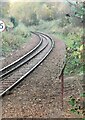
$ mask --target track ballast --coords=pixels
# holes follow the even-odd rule
[[[2,96],[10,90],[12,89],[21,81],[36,68],[49,54],[52,50],[54,45],[54,41],[47,35],[39,32],[33,32],[31,33],[35,34],[39,37],[40,41],[35,48],[31,50],[31,51],[20,58],[12,63],[5,67],[0,70],[0,96]]]

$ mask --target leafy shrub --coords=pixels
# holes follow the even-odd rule
[[[73,113],[75,113],[83,116],[84,114],[85,116],[85,107],[84,109],[85,104],[84,106],[85,102],[84,100],[85,98],[85,93],[80,94],[80,97],[78,98],[76,98],[72,96],[70,96],[69,103],[71,107],[70,111]],[[83,118],[82,120],[84,120]]]
[[[21,45],[21,44],[25,43],[28,39],[27,40],[28,35],[28,31],[26,27],[22,24],[22,25],[17,26],[14,30],[15,31],[9,31],[11,32],[7,31],[3,32],[2,37],[2,51],[3,55],[5,55],[12,51],[14,51],[14,50],[19,48]]]
[[[18,22],[15,17],[10,17],[10,21],[13,23],[14,27],[17,27],[18,26]]]
[[[67,64],[66,68],[65,73],[71,75],[73,73],[74,74],[79,73],[83,73],[83,69],[81,61],[79,57],[80,56],[80,52],[78,51],[77,47],[72,48],[71,46],[69,49],[68,47],[68,55],[67,60]],[[73,44],[73,46],[74,46],[74,45]]]
[[[53,20],[53,12],[51,8],[51,6],[50,8],[47,4],[43,4],[43,5],[40,10],[39,15],[40,19],[47,21]]]
[[[67,26],[70,22],[69,23],[69,18],[68,20],[65,16],[63,17],[58,20],[57,19],[57,24],[59,27],[63,27]]]
[[[63,35],[67,36],[69,33],[72,33],[72,28],[74,27],[70,24],[68,25],[64,27],[63,27],[62,31]]]
[[[74,15],[73,16],[81,20],[81,23],[83,21],[84,23],[83,17],[85,14],[85,2],[81,2],[71,1],[68,0],[68,4],[69,2],[71,9],[71,13],[72,11]]]
[[[31,16],[30,20],[29,25],[38,25],[39,23],[39,21],[35,12],[31,14]]]
[[[26,18],[22,19],[22,22],[27,26],[28,26],[31,25],[29,26],[34,25],[38,25],[39,23],[39,19],[37,17],[36,13],[32,11],[31,12],[28,16],[28,18]]]
[[[13,32],[16,36],[17,34],[23,36],[21,37],[25,37],[29,36],[28,30],[26,26],[24,24],[20,23],[14,30]]]

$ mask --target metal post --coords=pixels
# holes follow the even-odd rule
[[[61,81],[61,100],[62,110],[63,108],[63,103],[64,91],[64,72],[62,72],[62,73],[59,77],[59,78]]]
[[[59,78],[61,81],[61,98],[62,110],[63,108],[63,103],[64,91],[64,71],[66,66],[66,62],[63,68],[59,77]]]

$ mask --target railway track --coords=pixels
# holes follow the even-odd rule
[[[1,69],[0,70],[0,78],[3,78],[4,77],[16,69],[21,65],[20,63],[24,64],[24,60],[30,56],[28,55],[30,55],[42,44],[42,40],[39,35],[38,35],[40,39],[39,43],[31,50],[29,50],[31,51],[27,53],[15,61],[5,67]]]
[[[4,95],[6,94],[4,93],[6,93],[12,89],[21,81],[36,68],[49,54],[52,50],[54,45],[54,41],[47,35],[39,32],[34,33],[33,31],[32,33],[37,35],[39,37],[40,41],[37,46],[28,53],[23,56],[17,60],[5,67],[0,70],[0,97]]]

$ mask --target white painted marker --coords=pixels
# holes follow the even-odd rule
[[[0,32],[3,32],[5,30],[6,26],[4,22],[5,21],[0,20]]]

